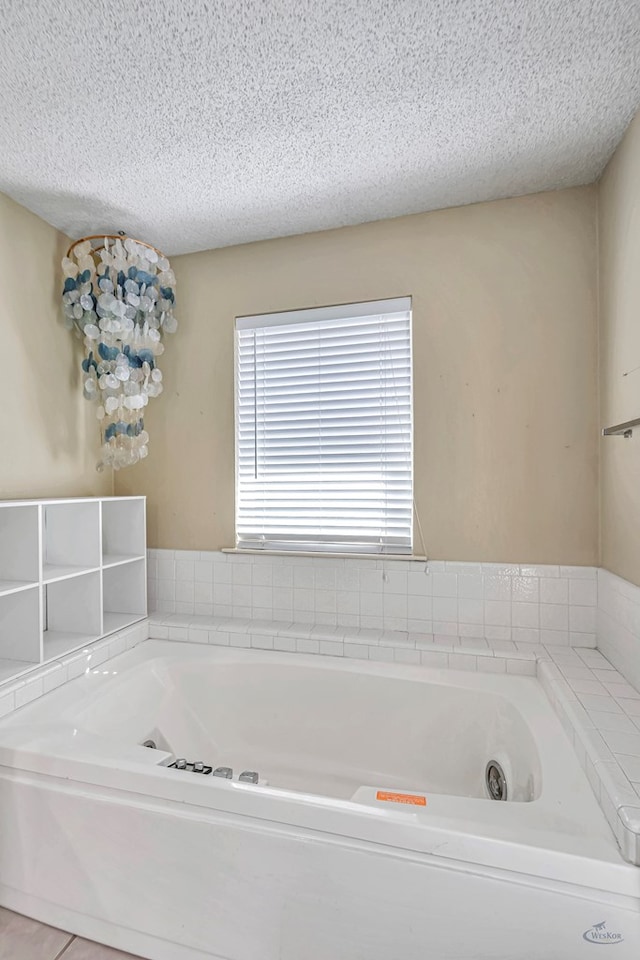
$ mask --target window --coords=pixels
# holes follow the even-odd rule
[[[412,411],[411,374],[411,299],[390,300],[240,318],[236,319],[236,408],[237,472],[236,527],[238,548],[256,549],[366,553],[412,553]]]

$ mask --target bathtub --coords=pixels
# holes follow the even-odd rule
[[[595,946],[608,946],[618,959],[640,956],[640,869],[625,863],[558,720],[536,679],[149,640],[0,721],[0,903],[37,919],[154,960],[423,960],[427,956],[442,960],[569,960],[590,956]],[[233,770],[232,779],[173,766],[178,758]],[[491,799],[486,770],[495,791],[497,768],[506,801]],[[256,783],[239,780],[242,773],[255,774]]]

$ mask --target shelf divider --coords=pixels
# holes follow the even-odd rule
[[[144,555],[136,554],[128,555],[108,554],[103,556],[102,567],[104,569],[122,565],[145,559]]]
[[[35,587],[39,585],[37,580],[35,581],[29,580],[25,581],[15,580],[6,580],[0,579],[0,596],[11,594]]]
[[[85,575],[99,571],[99,566],[87,567],[68,565],[45,564],[43,568],[43,583],[47,584]]]

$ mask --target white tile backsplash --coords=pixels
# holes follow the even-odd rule
[[[569,580],[566,578],[544,576],[540,578],[540,601],[544,604],[568,604],[569,592]]]
[[[325,625],[419,632],[462,638],[563,645],[596,646],[597,581],[595,568],[437,561],[339,559],[189,551],[150,550],[149,555],[149,608],[164,613],[194,613],[314,623]]]
[[[517,627],[539,628],[540,616],[539,603],[535,602],[525,602],[512,600],[512,626]]]
[[[511,601],[503,600],[485,600],[484,605],[484,621],[486,625],[493,626],[510,627],[511,623]]]
[[[640,587],[633,584],[603,569],[599,569],[597,579],[597,627],[598,647],[607,658],[636,690],[640,690]]]

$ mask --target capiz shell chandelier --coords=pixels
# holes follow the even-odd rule
[[[175,296],[175,278],[168,259],[150,244],[122,235],[89,236],[73,243],[61,264],[65,278],[62,298],[66,326],[83,338],[86,353],[82,364],[84,397],[98,402],[96,412],[101,432],[101,458],[97,465],[98,471],[109,465],[115,470],[132,465],[147,456],[149,437],[144,425],[144,413],[149,399],[162,393],[162,373],[157,364],[158,357],[164,352],[163,333],[173,333],[178,328],[174,314]]]

